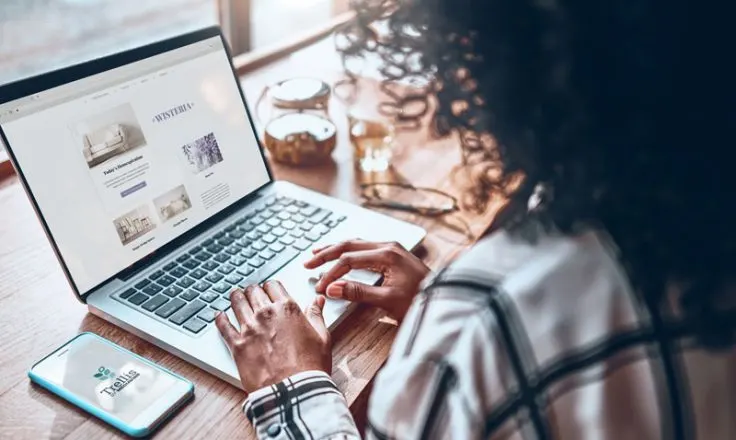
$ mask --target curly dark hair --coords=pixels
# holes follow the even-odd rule
[[[701,8],[684,1],[626,0],[586,1],[568,0],[352,0],[357,17],[341,31],[338,48],[346,60],[371,53],[381,58],[385,89],[398,81],[417,78],[429,79],[425,88],[390,95],[408,111],[398,118],[412,119],[410,108],[420,95],[433,111],[431,128],[436,136],[459,135],[465,164],[473,170],[474,186],[470,193],[479,210],[494,192],[503,192],[513,202],[525,203],[536,189],[541,192],[541,203],[533,210],[523,212],[523,218],[535,217],[556,230],[572,235],[583,226],[602,225],[614,238],[637,291],[651,305],[661,305],[671,284],[680,285],[679,305],[699,331],[701,341],[710,346],[730,346],[734,340],[733,324],[718,311],[722,303],[733,303],[732,276],[736,271],[736,240],[734,208],[729,206],[733,189],[730,128],[736,127],[735,63],[725,57],[733,52],[729,33],[731,13]],[[377,23],[390,31],[376,32]],[[522,175],[522,185],[510,185]]]

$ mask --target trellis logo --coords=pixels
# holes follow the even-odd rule
[[[111,378],[116,374],[109,369],[108,369],[103,366],[100,366],[97,371],[98,372],[94,374],[94,377],[100,380],[103,380]]]
[[[141,375],[138,372],[132,369],[126,373],[122,373],[116,377],[116,373],[101,365],[93,376],[101,381],[108,380],[114,381],[109,385],[99,390],[100,394],[104,393],[112,397],[122,390]]]

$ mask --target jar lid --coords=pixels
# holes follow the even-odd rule
[[[274,138],[280,140],[286,140],[291,136],[298,136],[304,134],[311,135],[315,141],[321,142],[329,139],[336,135],[336,127],[330,120],[310,113],[290,113],[278,117],[269,122],[265,129],[268,134]]]
[[[281,81],[272,86],[270,93],[275,106],[283,108],[320,108],[326,106],[330,96],[331,91],[329,85],[323,81],[312,78],[294,78]]]

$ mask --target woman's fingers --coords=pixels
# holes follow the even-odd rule
[[[252,308],[241,289],[235,289],[230,293],[231,305],[234,313],[239,323],[241,328],[247,325],[252,325],[254,322],[253,313],[254,313]]]
[[[382,243],[369,242],[361,240],[348,240],[335,245],[331,245],[315,250],[312,258],[304,263],[304,266],[309,269],[314,269],[328,262],[337,259],[344,253],[365,250],[376,249],[383,245]]]
[[[263,287],[266,293],[272,302],[284,301],[289,298],[289,296],[282,284],[278,281],[274,280],[270,280],[265,283]]]
[[[323,294],[327,286],[334,281],[345,275],[353,269],[367,269],[380,272],[390,264],[389,256],[387,251],[383,249],[368,250],[344,253],[340,255],[336,264],[323,274],[315,286],[316,291]]]
[[[218,329],[223,338],[228,346],[231,350],[235,341],[238,336],[238,332],[232,324],[226,314],[227,313],[219,312],[216,317],[215,322]]]
[[[251,308],[254,312],[269,305],[272,301],[268,294],[258,285],[254,284],[247,287],[245,291],[245,296]]]

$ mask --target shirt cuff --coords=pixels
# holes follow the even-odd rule
[[[253,426],[259,439],[269,438],[271,439],[300,437],[300,433],[307,438],[360,438],[344,398],[328,374],[321,371],[306,371],[294,375],[276,384],[262,388],[250,394],[243,404],[243,411]]]

